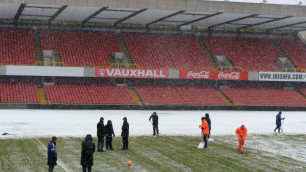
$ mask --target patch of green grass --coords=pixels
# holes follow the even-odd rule
[[[201,137],[173,136],[161,136],[157,137],[140,136],[138,137],[129,137],[129,151],[120,150],[122,146],[122,141],[120,137],[113,138],[113,147],[116,149],[112,151],[94,153],[94,163],[92,171],[96,172],[105,171],[166,171],[164,172],[173,171],[236,171],[305,171],[306,165],[290,158],[278,155],[272,155],[268,152],[247,148],[243,154],[238,153],[236,142],[229,144],[222,140],[227,139],[227,136],[216,136],[214,142],[209,142],[208,149],[198,149],[197,146],[201,141]],[[40,140],[46,147],[50,140],[46,138],[38,138],[39,142],[35,139],[0,139],[1,148],[0,171],[47,171],[47,165],[46,150],[39,144]],[[71,171],[81,171],[80,159],[81,145],[83,138],[76,138],[66,137],[64,138],[58,138],[57,145],[58,156],[62,164]],[[65,170],[59,165],[55,167],[55,171],[63,171]],[[125,164],[130,160],[134,164],[130,167]],[[300,139],[305,135],[297,135],[293,138]],[[97,143],[96,137],[94,140]],[[294,136],[287,136],[290,138]]]

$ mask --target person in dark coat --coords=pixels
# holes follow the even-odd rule
[[[159,135],[158,122],[158,117],[155,111],[150,117],[149,120],[150,122],[152,118],[153,131],[153,135],[156,135],[156,132],[158,136]]]
[[[274,130],[275,133],[278,128],[278,132],[279,134],[281,129],[282,131],[281,127],[282,123],[281,124],[281,120],[284,120],[285,118],[286,117],[282,118],[281,117],[282,112],[280,111],[276,116],[276,128]]]
[[[123,143],[123,147],[122,150],[128,150],[128,145],[129,129],[129,122],[128,124],[127,119],[125,116],[123,119],[122,131],[121,135]]]
[[[48,145],[47,153],[48,155],[48,161],[47,163],[49,167],[49,170],[47,171],[52,172],[53,172],[54,168],[57,164],[57,159],[56,144],[57,137],[53,136],[49,144]]]
[[[106,127],[105,125],[106,131],[106,149],[107,151],[110,147],[110,150],[114,150],[112,146],[112,138],[115,137],[114,131],[113,130],[112,121],[110,120],[108,120]]]
[[[97,125],[97,130],[98,144],[97,148],[98,152],[106,152],[103,150],[104,144],[104,138],[106,133],[104,123],[104,119],[105,118],[101,117],[99,123]]]
[[[210,138],[211,130],[211,121],[208,113],[206,113],[205,116],[205,118],[209,126],[209,130],[208,139]]]
[[[83,142],[82,141],[81,158],[81,163],[83,171],[84,172],[86,172],[86,169],[88,169],[88,172],[91,172],[91,169],[93,165],[93,154],[95,151],[95,143],[94,143],[91,135],[89,134],[88,133]]]

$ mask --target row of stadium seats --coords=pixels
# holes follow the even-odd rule
[[[196,105],[228,105],[223,98],[213,89],[207,86],[186,86],[166,85],[136,85],[135,89],[146,104],[173,104]]]
[[[36,61],[36,58],[34,48],[34,41],[32,33],[33,32],[29,30],[11,29],[0,29],[0,64],[7,65],[11,64],[15,64],[20,65],[20,64],[27,65],[35,65]]]
[[[306,106],[306,99],[304,98],[295,91],[289,89],[287,90],[276,87],[241,87],[233,86],[235,87],[223,88],[221,89],[224,94],[232,100],[235,104],[240,105],[262,106]]]
[[[261,38],[248,38],[226,37],[202,37],[207,46],[210,50],[213,56],[221,55],[226,57],[232,61],[235,66],[241,67],[246,70],[250,71],[254,70],[267,71],[277,71],[278,69],[276,65],[272,61],[282,57],[279,51],[273,44],[270,40]]]
[[[149,33],[123,33],[122,35],[133,60],[138,66],[156,68],[191,68],[212,69],[213,67],[204,51],[195,36],[188,35],[155,34]],[[45,30],[40,32],[41,45],[43,50],[53,50],[57,53],[61,53],[62,62],[67,66],[110,66],[109,61],[107,56],[113,54],[113,52],[122,52],[122,51],[115,33],[111,32],[92,32],[70,31],[53,31]],[[280,52],[272,42],[271,40],[262,38],[215,37],[201,37],[213,56],[220,55],[225,56],[232,61],[235,66],[239,66],[246,70],[274,71],[278,71],[277,66],[272,62],[282,56]],[[33,65],[36,61],[33,36],[32,31],[28,30],[12,29],[0,29],[0,63],[5,65],[10,64],[16,64]],[[306,68],[306,49],[298,40],[276,40],[277,44],[285,51],[296,65],[300,68]]]
[[[180,68],[208,68],[212,69],[213,67],[206,55],[201,46],[197,41],[196,37],[188,35],[162,35],[142,33],[143,34],[133,33],[122,33],[132,57],[137,64],[144,67],[157,67]]]
[[[38,96],[37,89],[36,85],[30,82],[0,82],[0,86],[1,102],[4,103],[40,103]]]
[[[299,41],[295,40],[276,40],[277,44],[281,47],[292,60],[297,66],[297,67],[302,69],[306,69],[306,50],[305,46],[302,45]]]
[[[130,94],[127,87],[117,87],[113,85],[109,84],[90,84],[76,83],[78,84],[70,83],[58,83],[54,85],[46,85],[44,86],[47,99],[50,103],[62,103],[85,104],[135,104],[134,100]]]
[[[115,52],[121,52],[121,49],[115,34],[108,32],[84,32],[62,31],[40,31],[41,44],[43,50],[54,50],[54,52],[61,54],[62,61],[64,62],[66,66],[110,66],[109,61],[107,56]]]
[[[51,103],[87,104],[136,104],[126,85],[118,87],[111,84],[74,83],[58,83],[54,85],[45,85],[44,87],[47,100]],[[145,104],[172,105],[227,105],[226,101],[212,88],[207,86],[168,85],[157,85],[151,84],[149,85],[136,85],[135,89]],[[262,87],[233,86],[226,88],[221,88],[221,90],[235,105],[266,106],[306,106],[306,99],[293,90],[287,89],[283,89],[276,87]],[[40,103],[36,85],[30,82],[0,82],[1,102],[10,103]],[[300,88],[301,92],[306,96],[306,88]]]

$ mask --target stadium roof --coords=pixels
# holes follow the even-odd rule
[[[283,5],[260,3],[248,3],[234,2],[190,0],[191,1],[183,0],[129,0],[115,1],[107,0],[101,1],[85,0],[81,1],[77,0],[72,1],[64,0],[60,1],[54,0],[45,1],[25,0],[10,0],[19,3],[0,3],[0,23],[6,23],[17,24],[21,21],[38,21],[42,23],[50,25],[57,22],[73,22],[84,26],[93,23],[101,23],[111,25],[115,27],[125,24],[134,24],[149,28],[154,25],[168,26],[176,28],[180,28],[180,26],[200,26],[208,29],[217,28],[248,29],[278,30],[301,31],[306,30],[306,8],[303,4],[297,5]]]

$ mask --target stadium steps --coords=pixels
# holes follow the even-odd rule
[[[297,70],[298,68],[296,65],[291,59],[285,51],[279,46],[275,40],[271,40],[276,47],[280,52],[282,56],[287,58],[295,67]],[[276,61],[274,61],[274,62],[281,71],[282,71],[282,69],[279,64],[278,65]]]
[[[216,90],[216,91],[223,99],[228,105],[233,105],[234,104],[224,93],[220,90]]]
[[[48,103],[47,99],[46,98],[45,91],[44,93],[44,88],[37,88],[39,99],[42,104],[43,105],[47,105]]]
[[[32,33],[33,33],[34,45],[35,53],[36,57],[36,61],[41,63],[37,63],[38,66],[42,66],[44,65],[43,60],[44,62],[43,57],[42,50],[41,41],[39,33],[39,31],[35,30],[33,30]]]
[[[144,104],[137,92],[136,92],[134,88],[129,88],[129,91],[131,94],[136,103],[139,104],[144,105]]]
[[[300,90],[296,89],[294,90],[305,99],[306,99],[306,95],[303,94]]]
[[[197,39],[199,43],[203,49],[205,53],[209,59],[209,60],[215,69],[218,69],[218,67],[216,63],[215,62],[214,58],[211,53],[207,46],[206,47],[205,43],[201,38],[197,37]]]
[[[129,63],[130,68],[133,68],[134,65],[132,64],[134,64],[133,59],[132,59],[129,51],[126,44],[124,39],[122,35],[119,33],[117,34],[116,35],[116,36],[118,40],[119,44],[121,48],[121,49],[125,55],[127,59],[128,65]]]
[[[61,56],[60,54],[55,53],[54,56],[55,62],[57,67],[58,66],[64,66],[62,61]]]

